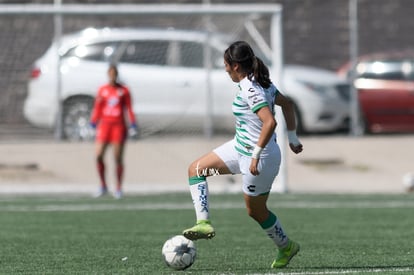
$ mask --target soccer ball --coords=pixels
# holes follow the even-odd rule
[[[403,177],[403,183],[405,190],[405,191],[409,192],[413,192],[414,190],[414,174],[408,173],[406,173]]]
[[[164,244],[162,248],[162,253],[165,263],[170,267],[176,270],[183,270],[189,267],[194,263],[196,256],[196,248],[194,242],[188,239],[181,235],[177,235],[168,239]]]

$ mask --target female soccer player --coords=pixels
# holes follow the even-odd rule
[[[90,122],[92,127],[97,127],[96,134],[96,156],[97,168],[100,179],[100,187],[96,197],[100,197],[108,192],[108,189],[105,177],[105,172],[104,155],[109,144],[113,145],[114,154],[116,166],[116,170],[117,182],[114,194],[115,198],[122,198],[122,179],[124,170],[123,157],[124,146],[127,136],[127,127],[125,113],[127,113],[132,133],[136,135],[137,131],[136,121],[131,104],[131,96],[128,88],[118,82],[118,68],[114,65],[110,65],[108,71],[109,83],[100,87],[96,96]]]
[[[269,70],[255,54],[249,44],[243,41],[236,41],[225,50],[224,57],[225,70],[233,81],[238,83],[240,90],[234,100],[232,108],[236,121],[236,137],[196,160],[190,165],[188,170],[190,190],[194,205],[197,221],[196,225],[183,231],[183,235],[191,240],[204,239],[209,239],[215,236],[215,231],[209,218],[209,209],[207,177],[218,174],[242,174],[242,187],[248,215],[258,222],[264,231],[272,240],[278,248],[278,255],[270,267],[279,268],[287,266],[292,257],[296,255],[300,249],[298,244],[288,238],[275,214],[268,209],[266,204],[274,179],[278,173],[281,160],[281,155],[276,139],[275,129],[276,123],[274,116],[274,104],[281,106],[287,125],[290,148],[295,153],[300,153],[303,147],[296,135],[296,125],[293,107],[292,103],[278,91],[269,78]]]

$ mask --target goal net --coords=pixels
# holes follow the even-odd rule
[[[0,12],[4,15],[2,19],[3,37],[10,45],[3,54],[15,68],[11,68],[2,74],[10,73],[4,77],[6,92],[14,108],[10,109],[9,101],[2,101],[3,109],[7,114],[4,119],[13,118],[13,122],[27,121],[34,126],[54,130],[58,138],[75,139],[89,139],[90,135],[87,125],[91,104],[99,86],[107,82],[106,69],[111,62],[118,65],[121,80],[131,89],[134,110],[139,121],[142,135],[147,136],[173,131],[210,136],[232,128],[231,101],[237,88],[225,73],[222,56],[225,48],[233,41],[246,39],[272,69],[274,82],[278,80],[277,73],[280,68],[280,23],[281,9],[279,5],[165,5],[0,5]],[[30,78],[23,74],[16,75],[17,70],[30,73]],[[28,47],[18,47],[23,41]],[[23,58],[22,63],[12,62]]]
[[[89,125],[91,110],[98,87],[108,82],[107,70],[110,63],[118,65],[120,79],[131,91],[133,107],[139,125],[141,138],[170,135],[212,137],[216,135],[233,133],[232,101],[238,88],[224,71],[223,53],[230,43],[239,40],[245,40],[251,44],[256,54],[262,58],[271,70],[271,78],[279,87],[282,64],[281,6],[276,4],[199,5],[185,4],[141,5],[137,4],[39,5],[33,4],[0,5],[1,23],[3,49],[2,55],[8,70],[3,70],[1,79],[4,95],[1,104],[1,124],[8,124],[8,129],[28,129],[24,134],[26,139],[36,138],[36,134],[53,135],[58,139],[75,140],[92,140],[94,132]]]

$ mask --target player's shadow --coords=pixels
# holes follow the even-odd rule
[[[322,266],[324,265],[318,266],[311,266],[299,268],[291,267],[293,271],[293,269],[302,269],[318,271],[317,270],[323,271],[336,270],[340,269],[343,270],[353,270],[357,272],[365,272],[368,270],[376,270],[384,272],[395,272],[395,270],[408,271],[412,271],[414,274],[414,264],[409,264],[407,265],[385,265],[357,266]]]
[[[344,272],[350,272],[350,274],[362,274],[368,271],[372,270],[376,272],[413,272],[408,274],[414,274],[414,263],[408,265],[386,265],[364,266],[332,266],[328,265],[308,266],[296,267],[293,265],[283,268],[283,272],[300,272],[300,274],[312,270],[312,273],[322,274],[326,274],[326,272],[336,272],[340,270]],[[238,268],[234,268],[230,271],[236,272],[232,274],[239,274],[238,272],[242,272],[240,274],[246,274],[246,272],[249,272],[249,268],[243,267]],[[258,268],[250,271],[254,273],[261,272],[264,274],[269,271],[269,267]],[[274,271],[282,271],[282,269],[280,270],[274,269]],[[203,269],[204,272],[208,271],[208,269]]]

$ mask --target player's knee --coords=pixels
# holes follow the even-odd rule
[[[265,220],[266,220],[268,213],[262,209],[250,208],[248,206],[247,210],[247,214],[253,219],[257,222],[261,223],[262,222]]]
[[[207,177],[211,175],[207,173],[208,169],[203,166],[200,165],[200,160],[196,160],[189,165],[188,169],[188,173],[189,177],[195,177],[193,176],[202,177]]]
[[[188,173],[189,177],[197,176],[197,164],[198,163],[194,162],[190,164],[188,168]]]
[[[250,208],[247,208],[247,212],[248,216],[249,216],[253,219],[257,221],[258,216],[257,212]]]
[[[122,157],[115,157],[115,164],[119,166],[119,165],[123,165],[123,161]]]
[[[103,159],[104,161],[103,155],[99,154],[96,156],[96,162],[99,163],[103,163]]]

